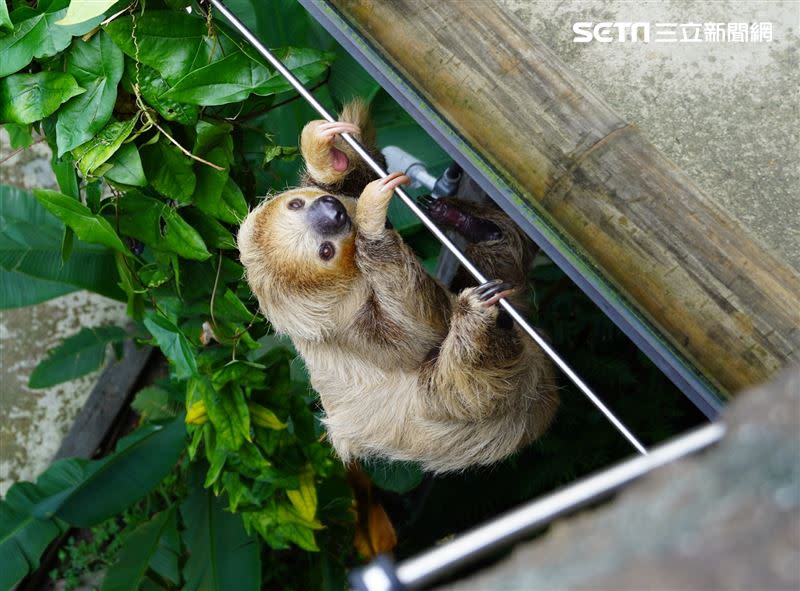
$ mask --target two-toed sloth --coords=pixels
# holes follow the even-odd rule
[[[344,108],[339,122],[312,121],[301,132],[301,150],[307,166],[302,186],[268,198],[248,215],[238,232],[238,246],[250,285],[274,330],[288,335],[305,361],[313,386],[320,396],[330,440],[343,461],[374,457],[416,461],[429,471],[444,472],[497,462],[540,435],[548,427],[558,404],[551,367],[540,348],[498,314],[497,300],[512,295],[512,285],[524,290],[527,238],[498,210],[454,200],[438,200],[428,208],[434,220],[462,232],[470,243],[466,251],[485,272],[504,279],[452,293],[428,275],[396,231],[386,227],[387,208],[395,188],[409,179],[396,173],[378,181],[338,134],[353,133],[375,154],[374,135],[364,104],[355,101]]]

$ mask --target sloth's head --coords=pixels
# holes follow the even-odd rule
[[[246,270],[248,282],[259,300],[260,306],[275,328],[292,336],[311,339],[320,337],[335,321],[336,308],[351,289],[358,272],[355,262],[355,232],[354,217],[356,200],[349,197],[335,196],[316,188],[298,188],[277,195],[263,202],[249,214],[240,227],[237,240],[241,261]]]

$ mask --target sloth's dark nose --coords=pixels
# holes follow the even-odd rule
[[[336,234],[342,231],[350,222],[347,212],[343,204],[335,197],[331,195],[323,195],[314,201],[308,211],[309,221],[312,226],[319,234],[327,236]]]

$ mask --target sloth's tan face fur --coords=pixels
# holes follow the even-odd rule
[[[333,234],[321,234],[311,221],[310,211],[315,201],[328,194],[320,189],[307,187],[290,190],[267,199],[250,213],[241,226],[237,238],[241,261],[246,270],[248,280],[264,312],[276,329],[289,334],[313,339],[319,336],[325,327],[331,325],[334,310],[338,302],[346,297],[359,273],[355,263],[355,215],[356,199],[344,196],[334,196],[346,209],[349,220],[346,226]]]

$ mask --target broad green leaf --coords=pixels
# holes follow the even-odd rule
[[[0,30],[4,29],[9,31],[13,30],[14,27],[9,15],[7,6],[5,2],[0,2]]]
[[[228,164],[233,163],[233,141],[231,135],[234,126],[227,122],[213,122],[201,120],[196,123],[195,127],[196,135],[192,153],[200,156],[204,156],[213,149],[219,147],[223,148],[224,162]]]
[[[150,185],[160,193],[172,199],[184,202],[189,201],[195,188],[196,180],[192,165],[192,160],[185,155],[167,139],[162,137],[156,144],[142,147],[141,152],[142,164]]]
[[[74,459],[59,461],[50,466],[38,479],[36,483],[20,482],[13,484],[0,504],[0,575],[0,589],[11,589],[30,572],[39,568],[40,557],[52,540],[66,529],[66,524],[60,520],[51,518],[39,519],[33,515],[34,506],[46,498],[74,485],[83,477],[83,461]]]
[[[47,5],[42,12],[25,6],[13,11],[10,18],[14,24],[14,31],[0,37],[0,77],[16,72],[30,63],[33,58],[42,58],[54,56],[68,46],[73,36],[83,35],[99,24],[102,16],[74,26],[55,26],[55,21],[60,20],[66,13],[69,0],[55,0]]]
[[[70,258],[64,263],[61,259],[61,242],[65,226],[51,214],[29,193],[4,185],[0,185],[0,268],[35,278],[87,289],[117,299],[125,299],[117,284],[118,276],[113,255],[109,249],[99,245],[76,241]]]
[[[141,93],[145,102],[156,110],[164,119],[186,125],[192,125],[198,120],[199,108],[195,105],[190,105],[165,98],[165,95],[172,87],[156,70],[144,64],[140,64],[138,75]],[[137,80],[137,74],[133,59],[127,59],[126,64],[126,85],[130,87],[128,91],[132,92],[132,84]]]
[[[264,96],[288,90],[292,87],[277,73],[266,67],[262,59],[253,50],[243,50],[236,39],[225,26],[217,23],[215,38],[208,37],[206,23],[193,15],[175,11],[150,11],[136,18],[136,34],[139,44],[138,56],[140,62],[156,70],[173,87],[162,96],[176,101],[205,105],[219,105],[243,100],[252,93]],[[307,82],[323,73],[332,59],[331,55],[311,49],[284,48],[276,50],[277,54],[302,81]],[[132,57],[138,55],[131,36],[132,22],[131,17],[119,17],[107,26],[106,30],[123,52]]]
[[[99,167],[111,158],[117,151],[133,130],[137,120],[135,116],[127,121],[111,121],[95,136],[91,140],[72,150],[73,155],[78,163],[79,168],[84,176],[90,175]]]
[[[40,120],[56,111],[60,105],[71,98],[84,92],[72,75],[66,73],[52,72],[41,72],[34,74],[15,74],[0,80],[0,122],[7,123],[29,124]]]
[[[190,378],[197,373],[197,367],[194,350],[188,340],[178,327],[162,315],[156,313],[152,313],[145,317],[144,322],[146,327],[156,341],[162,352],[173,365],[175,369],[175,378],[180,379]]]
[[[29,125],[21,125],[10,123],[6,123],[1,127],[5,128],[9,135],[10,144],[12,149],[26,148],[33,144],[32,127]]]
[[[150,559],[149,566],[151,570],[177,587],[181,580],[179,562],[182,556],[182,551],[180,539],[177,526],[177,511],[175,511],[170,521],[167,525],[160,538],[155,552]]]
[[[204,241],[209,246],[225,250],[231,250],[236,249],[236,244],[234,236],[228,229],[215,219],[207,215],[193,207],[182,208],[183,217],[200,235]]]
[[[233,580],[237,591],[258,591],[261,587],[261,569],[259,544],[256,538],[247,534],[243,526],[241,516],[225,511],[227,503],[224,497],[215,497],[211,490],[203,489],[203,466],[195,466],[190,473],[189,494],[181,506],[181,514],[186,527],[183,533],[183,540],[190,556],[183,569],[185,584],[184,591],[228,591]]]
[[[168,391],[156,386],[149,386],[139,391],[132,402],[131,407],[147,421],[151,421],[172,418],[178,414],[178,405],[172,400]]]
[[[60,219],[68,226],[73,229],[78,238],[84,241],[101,244],[124,254],[128,254],[128,250],[108,221],[100,215],[92,214],[88,208],[75,199],[54,191],[38,189],[33,191],[37,199],[47,210]]]
[[[127,534],[120,550],[117,561],[109,567],[101,586],[100,591],[136,591],[146,579],[147,570],[151,562],[158,555],[161,539],[173,537],[177,534],[176,511],[174,507],[155,515],[150,521],[137,527]],[[170,573],[177,572],[177,555],[171,555],[174,562],[174,572],[172,564],[164,564]]]
[[[84,327],[76,334],[65,339],[61,345],[49,351],[47,357],[38,364],[32,373],[29,382],[29,388],[44,388],[83,376],[99,368],[104,363],[107,347],[110,343],[119,342],[128,337],[124,329],[114,326]]]
[[[219,105],[242,101],[252,93],[262,96],[266,96],[286,91],[292,88],[282,75],[265,67],[265,66],[241,52],[230,54],[209,64],[195,69],[176,82],[165,97],[178,101],[206,106]],[[276,50],[276,54],[301,82],[306,83],[324,73],[330,62],[330,56],[311,49],[286,48]]]
[[[117,95],[117,86],[123,73],[124,61],[123,53],[104,32],[100,31],[87,42],[77,37],[73,42],[67,57],[67,71],[86,92],[72,99],[58,111],[57,129],[57,145],[59,157],[89,140],[103,128],[110,120]]]
[[[68,162],[59,158],[53,153],[51,160],[51,166],[56,177],[57,183],[61,192],[66,195],[75,199],[80,199],[80,194],[77,175],[77,171],[73,162]]]
[[[43,302],[75,291],[76,287],[71,285],[44,280],[14,272],[10,272],[0,268],[0,309],[6,309],[23,307]]]
[[[315,552],[319,550],[314,537],[314,530],[323,527],[317,520],[310,521],[301,517],[291,505],[277,501],[273,498],[260,511],[252,511],[243,513],[243,517],[248,527],[257,531],[274,549],[287,549],[292,542],[302,549]]]
[[[38,503],[33,512],[39,518],[55,516],[76,527],[89,527],[118,514],[153,490],[174,467],[186,444],[185,427],[181,417],[167,423],[147,425],[119,441],[115,452],[105,458],[87,464],[83,479],[73,486]]]
[[[65,16],[54,24],[62,26],[76,25],[103,15],[107,9],[115,4],[118,0],[71,0],[69,7]]]
[[[225,288],[225,290],[215,298],[214,304],[213,315],[215,319],[236,323],[248,323],[252,321],[254,316],[237,295],[229,288]]]
[[[130,186],[145,186],[147,182],[139,153],[136,147],[133,143],[122,144],[121,147],[108,162],[113,167],[104,174],[104,178],[117,183]]]
[[[316,516],[317,502],[317,496],[313,470],[309,467],[300,475],[300,488],[296,490],[287,490],[287,495],[290,501],[300,516],[307,521],[314,521]]]
[[[120,232],[139,240],[156,250],[174,253],[184,258],[195,260],[206,260],[210,255],[200,235],[188,224],[183,220],[176,210],[166,203],[143,195],[132,190],[118,200]]]
[[[184,12],[151,10],[136,16],[136,35],[139,47],[138,58],[141,63],[154,69],[168,82],[173,83],[195,68],[208,64],[211,60],[212,52],[217,44],[215,40],[206,36],[207,29],[205,20]],[[137,51],[132,34],[132,18],[128,16],[121,16],[105,26],[105,30],[125,54],[136,59]]]
[[[237,387],[228,387],[218,391],[207,377],[198,377],[191,380],[187,387],[187,395],[191,398],[196,397],[204,402],[207,414],[216,431],[217,446],[222,449],[234,452],[250,439],[250,417],[248,408],[241,389]]]

